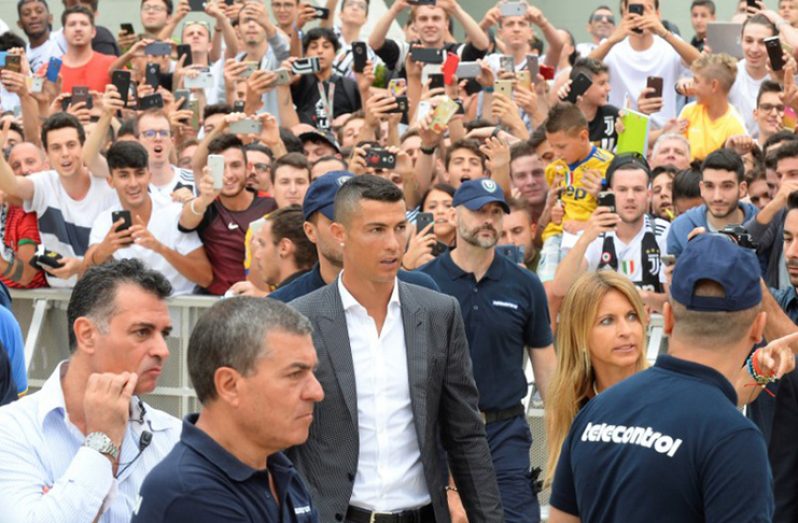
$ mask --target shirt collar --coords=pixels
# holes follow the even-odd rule
[[[207,434],[195,426],[200,414],[194,413],[186,416],[183,421],[183,426],[180,441],[192,449],[220,469],[233,480],[239,482],[245,481],[255,474],[262,471],[256,470],[242,462],[220,445]]]
[[[446,274],[453,280],[469,276],[473,277],[473,273],[465,271],[454,262],[451,256],[451,249],[440,256],[441,262],[446,270]],[[488,269],[483,278],[500,281],[504,275],[505,271],[504,262],[506,260],[500,258],[503,256],[494,250],[494,257]]]
[[[346,288],[342,280],[343,272],[342,270],[337,279],[337,284],[344,312],[357,307],[364,308],[350,292]],[[401,304],[399,297],[398,286],[398,281],[395,276],[393,289],[389,301],[388,306],[400,306]]]
[[[732,403],[735,407],[737,404],[737,395],[735,390],[731,383],[721,374],[713,368],[697,363],[667,355],[659,355],[656,361],[655,367],[668,371],[697,378],[704,382],[717,387]]]

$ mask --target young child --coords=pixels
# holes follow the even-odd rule
[[[553,279],[558,264],[577,239],[597,205],[596,197],[588,190],[597,188],[600,184],[607,167],[613,158],[612,154],[595,146],[590,142],[588,123],[582,111],[574,104],[565,102],[557,104],[550,109],[545,126],[547,141],[554,152],[556,159],[546,167],[546,179],[551,191],[559,191],[563,214],[562,219],[549,222],[542,235],[543,243],[538,271],[541,281],[545,284]]]
[[[715,150],[724,147],[727,139],[732,136],[747,134],[744,121],[736,109],[729,102],[729,93],[737,75],[737,66],[735,58],[725,54],[704,54],[693,63],[691,69],[694,75],[692,93],[697,99],[683,108],[678,119],[687,121],[686,136],[690,144],[691,160],[702,159]]]
[[[716,8],[715,3],[711,0],[694,0],[691,5],[690,11],[691,17],[691,22],[695,35],[691,41],[691,45],[702,52],[705,44],[707,26],[709,22],[715,21],[716,17]]]

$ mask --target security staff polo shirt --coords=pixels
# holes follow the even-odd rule
[[[578,414],[564,443],[555,474],[550,502],[553,507],[579,517],[583,523],[624,521],[628,523],[658,521],[691,522],[770,522],[774,511],[771,477],[764,440],[759,430],[736,410],[737,394],[729,381],[714,369],[662,354],[654,366],[606,390],[591,400]]]
[[[267,462],[267,470],[255,470],[238,460],[203,431],[195,427],[199,414],[191,414],[184,419],[181,438],[170,453],[149,474],[141,487],[139,504],[131,523],[218,523],[227,521],[261,523],[317,523],[317,514],[311,503],[309,492],[288,458],[282,452],[271,455]],[[275,501],[269,486],[269,474],[273,477],[280,504]]]
[[[494,259],[484,277],[478,283],[472,273],[467,273],[454,263],[449,251],[418,269],[432,277],[443,292],[456,298],[460,305],[473,364],[473,371],[479,394],[479,407],[483,412],[507,409],[519,404],[526,394],[528,387],[523,365],[524,347],[544,348],[552,343],[549,313],[544,289],[536,275],[518,266],[502,255],[495,253]]]

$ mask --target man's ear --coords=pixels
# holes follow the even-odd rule
[[[346,231],[344,227],[341,223],[337,222],[333,222],[330,227],[331,232],[336,241],[342,244],[345,242],[346,235]]]
[[[87,317],[81,316],[75,320],[72,327],[76,340],[76,346],[75,351],[85,352],[92,355],[96,349],[96,343],[97,329],[93,321]]]
[[[317,237],[315,227],[311,223],[307,221],[303,223],[303,228],[306,235],[311,243],[317,244]]]
[[[214,385],[218,399],[223,401],[231,406],[236,407],[240,404],[241,398],[241,392],[240,387],[242,377],[238,371],[230,367],[218,367],[214,373],[213,379]]]

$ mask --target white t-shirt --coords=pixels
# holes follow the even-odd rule
[[[756,100],[761,84],[768,78],[767,74],[758,80],[752,78],[747,71],[745,66],[746,62],[743,58],[737,63],[738,70],[736,78],[729,95],[729,100],[731,104],[735,106],[745,123],[747,133],[753,137],[758,137],[758,127],[755,119],[753,115],[753,111],[756,107]]]
[[[681,76],[688,74],[680,56],[666,41],[653,35],[653,43],[649,49],[642,51],[636,51],[631,47],[628,37],[613,47],[603,61],[609,68],[611,89],[608,102],[617,107],[626,107],[625,98],[629,95],[635,108],[638,96],[645,87],[649,76],[663,77],[663,109],[659,112],[651,115],[652,120],[660,127],[669,119],[677,117],[677,95],[673,87]]]
[[[118,204],[116,192],[111,188],[105,178],[90,176],[91,185],[88,192],[82,200],[74,200],[67,193],[60,181],[58,173],[54,170],[50,170],[32,174],[27,178],[34,183],[34,194],[32,199],[24,201],[24,211],[36,213],[42,244],[48,249],[56,252],[65,257],[82,258],[89,245],[90,230],[95,219],[101,210]],[[47,280],[51,287],[72,288],[77,280],[74,276],[66,281],[46,274]]]
[[[618,273],[623,275],[636,284],[642,283],[643,272],[641,250],[644,233],[652,226],[649,216],[645,216],[644,225],[628,245],[617,238],[614,231],[605,233],[614,240],[615,252],[618,262]],[[653,227],[655,238],[659,248],[659,255],[647,257],[646,263],[652,264],[651,270],[658,273],[660,282],[664,284],[666,280],[665,273],[660,262],[660,255],[667,253],[667,236],[670,225],[667,221],[657,218],[653,222]],[[589,244],[584,257],[590,271],[596,271],[599,266],[603,249],[604,235],[601,235]]]
[[[59,32],[51,32],[50,37],[45,43],[35,48],[31,48],[29,44],[26,47],[26,55],[30,64],[31,72],[36,73],[41,65],[49,63],[50,58],[55,57],[61,57],[65,52],[66,47],[61,47],[58,36]],[[63,40],[63,36],[60,38]]]
[[[177,186],[189,188],[193,193],[197,194],[197,190],[194,178],[193,171],[180,168],[174,165],[171,165],[173,176],[172,180],[167,184],[163,186],[157,186],[151,183],[150,188],[150,193],[156,193],[166,198],[170,198],[172,193],[179,187]]]
[[[183,206],[157,195],[151,195],[152,211],[147,228],[158,241],[182,255],[188,254],[203,246],[196,232],[185,233],[178,231],[178,222]],[[161,272],[172,284],[174,296],[190,294],[196,285],[181,274],[162,256],[147,248],[134,244],[130,246],[118,249],[114,254],[115,259],[133,258],[141,260],[148,268]],[[121,205],[118,203],[107,208],[96,217],[91,228],[89,244],[93,245],[101,243],[113,224],[111,216],[113,211],[121,210]]]

